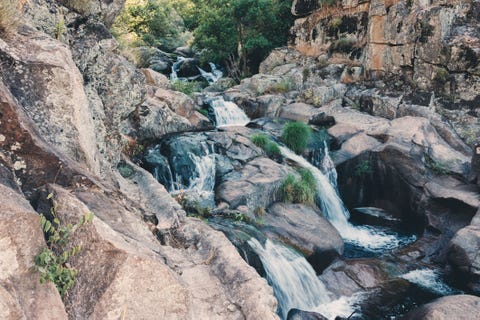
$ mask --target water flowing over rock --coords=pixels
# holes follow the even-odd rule
[[[226,101],[221,98],[215,98],[210,101],[210,105],[213,110],[215,118],[215,122],[217,127],[228,126],[243,126],[247,124],[250,120],[244,112],[234,102]]]

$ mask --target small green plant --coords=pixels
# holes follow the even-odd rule
[[[429,156],[427,155],[425,155],[425,163],[426,167],[432,170],[435,174],[440,175],[446,175],[450,171],[448,168],[448,164],[441,162],[436,161]]]
[[[256,134],[251,137],[251,141],[257,146],[263,149],[264,149],[268,142],[269,142],[269,138],[266,134],[258,133],[260,134]]]
[[[335,29],[338,29],[342,22],[342,19],[338,17],[334,18],[330,21],[330,26]]]
[[[48,199],[52,199],[53,203],[49,214],[53,217],[53,221],[48,220],[44,215],[40,215],[40,222],[47,241],[47,247],[45,247],[38,253],[34,259],[35,264],[35,268],[40,274],[40,283],[44,283],[49,280],[54,283],[63,299],[68,291],[74,286],[75,280],[79,272],[69,264],[68,260],[82,250],[80,246],[71,246],[69,243],[70,236],[80,227],[92,221],[94,216],[91,212],[87,212],[76,225],[71,224],[63,225],[57,215],[56,210],[56,203],[53,199],[53,194],[49,194]]]
[[[206,109],[200,109],[199,112],[206,117],[208,117],[208,110]]]
[[[434,80],[435,80],[443,84],[447,82],[449,74],[448,70],[447,70],[444,68],[440,67],[436,67],[434,71]]]
[[[359,177],[365,176],[365,175],[373,173],[373,168],[372,170],[371,162],[368,160],[363,160],[355,166],[354,174]]]
[[[310,69],[306,68],[305,67],[302,71],[302,79],[303,83],[305,83],[311,75],[311,73]]]
[[[298,178],[292,174],[288,174],[282,182],[280,186],[280,193],[281,199],[285,202],[298,203],[302,203],[312,205],[315,203],[316,191],[316,183],[314,178],[310,171],[306,169],[302,169],[300,172],[300,178]]]
[[[335,52],[350,53],[353,49],[354,45],[356,44],[356,40],[352,38],[342,37],[333,43],[330,48],[331,52]]]
[[[284,143],[292,150],[299,155],[305,151],[311,135],[311,130],[309,126],[304,123],[300,122],[290,122],[285,125],[283,129],[281,138]]]
[[[285,93],[291,90],[292,86],[292,84],[290,80],[288,79],[283,79],[279,82],[277,82],[270,87],[268,91],[270,93]]]
[[[201,83],[193,81],[189,82],[187,81],[176,80],[172,82],[173,88],[176,91],[182,92],[183,93],[191,97],[192,97],[195,92],[200,92],[202,89]]]
[[[280,157],[281,156],[281,152],[279,147],[278,144],[270,140],[270,139],[267,135],[260,133],[261,134],[256,134],[251,137],[251,141],[257,146],[263,149],[269,158],[275,159]]]
[[[59,18],[59,19],[55,27],[55,38],[58,40],[62,40],[62,37],[65,31],[66,31],[66,27],[63,18]]]

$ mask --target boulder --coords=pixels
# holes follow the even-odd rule
[[[287,320],[327,320],[329,319],[325,317],[320,314],[313,312],[309,311],[305,311],[297,309],[290,309],[287,316]]]
[[[279,115],[280,117],[296,121],[304,122],[308,122],[316,113],[318,110],[311,105],[302,102],[298,102],[283,106],[280,110]]]
[[[48,142],[73,159],[86,165],[92,173],[96,174],[100,173],[100,155],[96,146],[95,124],[92,119],[93,115],[89,107],[89,102],[83,88],[83,78],[76,65],[68,48],[63,44],[35,30],[30,29],[22,35],[18,34],[6,41],[0,39],[0,61],[5,65],[2,73],[2,77],[5,85],[20,104],[28,117],[34,122],[41,136]]]
[[[256,158],[248,163],[238,171],[234,171],[224,176],[221,182],[216,188],[216,198],[217,202],[225,202],[229,204],[230,208],[234,209],[240,206],[247,206],[252,213],[257,207],[266,208],[277,199],[277,191],[282,181],[288,172],[287,168],[267,158]]]
[[[314,208],[299,204],[276,203],[269,207],[265,215],[262,219],[261,230],[266,234],[269,239],[274,239],[295,248],[303,253],[316,270],[320,272],[336,257],[343,254],[343,241],[337,230],[323,216],[319,210]]]
[[[142,71],[146,79],[146,84],[152,86],[157,87],[163,89],[170,89],[170,91],[173,87],[169,79],[164,75],[154,70],[147,68],[143,68]]]
[[[94,16],[98,19],[102,21],[107,27],[111,26],[120,12],[123,8],[125,1],[126,0],[61,0],[61,3],[68,8],[82,15],[87,16]]]
[[[46,245],[43,232],[41,229],[39,216],[20,193],[0,184],[0,319],[52,319],[59,320],[68,318],[61,298],[53,282],[40,283],[40,275],[34,269],[34,258]]]
[[[292,8],[291,11],[294,16],[298,16],[302,17],[307,15],[313,12],[320,7],[320,2],[317,0],[294,0],[292,4]]]
[[[446,320],[450,319],[467,320],[476,318],[480,312],[480,298],[472,295],[453,295],[440,298],[432,302],[422,306],[408,313],[404,319],[409,320],[419,319],[432,320]]]

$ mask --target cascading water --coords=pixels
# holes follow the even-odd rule
[[[187,59],[178,55],[177,60],[175,63],[174,62],[171,68],[170,80],[174,81],[179,79],[178,78],[177,72],[179,71],[180,65]]]
[[[286,319],[290,309],[294,308],[306,311],[314,311],[319,312],[330,319],[334,319],[337,316],[349,316],[355,310],[351,307],[358,297],[348,298],[344,297],[334,301],[330,298],[330,294],[324,285],[317,277],[313,269],[303,256],[291,249],[268,240],[267,239],[264,246],[257,240],[253,238],[247,242],[250,246],[259,256],[267,275],[267,279],[272,286],[279,304],[279,313],[282,319]]]
[[[229,101],[226,101],[222,98],[218,97],[210,101],[210,105],[212,108],[214,113],[216,125],[217,127],[228,126],[243,126],[247,124],[250,120],[246,114],[234,103]]]
[[[457,290],[450,287],[442,281],[441,276],[438,272],[432,269],[416,269],[405,274],[400,277],[408,281],[426,289],[436,294],[441,295],[445,295],[458,294]]]
[[[283,156],[294,161],[303,167],[310,170],[316,179],[317,187],[317,199],[324,215],[333,225],[337,229],[344,240],[358,246],[373,250],[386,249],[392,249],[398,247],[401,243],[400,239],[393,235],[389,235],[383,232],[375,230],[366,226],[354,226],[348,222],[349,213],[339,196],[338,192],[332,185],[327,177],[317,168],[311,164],[304,158],[296,154],[288,148],[281,146],[280,149]]]
[[[327,177],[329,180],[330,184],[334,187],[338,194],[338,188],[337,181],[338,175],[333,161],[330,156],[328,146],[325,140],[324,142],[324,155],[321,162],[320,161],[320,166],[318,166],[321,170]]]
[[[208,81],[209,84],[212,84],[216,82],[223,77],[223,72],[217,68],[217,67],[214,63],[210,62],[209,65],[211,69],[211,72],[208,72],[204,70],[199,67],[197,67],[201,75],[204,79]]]

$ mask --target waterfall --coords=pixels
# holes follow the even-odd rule
[[[174,62],[171,68],[170,80],[173,81],[179,80],[178,79],[177,71],[178,73],[180,66],[186,59],[186,58],[179,56],[178,55],[177,60],[175,63]]]
[[[317,186],[317,201],[320,205],[322,211],[325,216],[339,232],[343,239],[356,245],[362,247],[375,250],[382,249],[392,249],[400,245],[400,241],[395,235],[388,235],[383,232],[375,230],[366,226],[354,226],[348,222],[349,217],[349,213],[339,196],[338,192],[325,175],[316,167],[311,164],[304,158],[296,154],[287,147],[279,146],[283,156],[297,163],[303,167],[310,170],[316,180]]]
[[[229,101],[226,101],[222,98],[214,98],[209,103],[213,110],[217,127],[226,126],[243,126],[247,124],[250,120],[246,114],[234,103]]]
[[[320,164],[320,168],[325,175],[326,175],[329,180],[330,184],[338,191],[338,187],[337,182],[338,175],[333,161],[330,156],[328,146],[325,140],[324,142],[324,153],[323,158]]]
[[[214,63],[210,62],[209,64],[211,69],[211,72],[207,72],[199,67],[197,67],[200,72],[201,76],[206,80],[207,80],[209,84],[212,84],[218,81],[223,76],[223,72],[217,68],[217,67]]]
[[[337,316],[348,317],[354,310],[352,305],[360,299],[357,295],[349,298],[345,297],[333,301],[330,297],[331,293],[327,289],[323,283],[318,279],[315,272],[311,266],[302,255],[291,249],[282,245],[273,242],[267,239],[264,246],[257,240],[253,238],[248,241],[249,246],[258,254],[266,272],[268,282],[272,285],[274,292],[279,304],[279,315],[285,320],[290,309],[294,308],[306,311],[311,311],[318,312],[330,319],[334,319]]]

